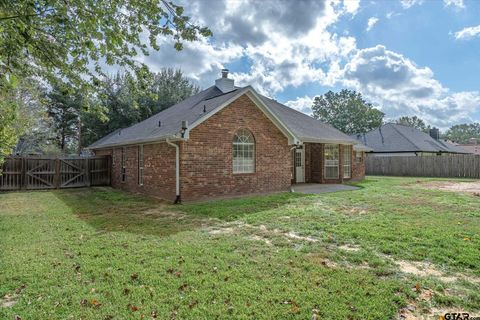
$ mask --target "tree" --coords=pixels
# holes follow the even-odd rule
[[[54,146],[54,132],[52,129],[52,124],[46,112],[46,106],[42,97],[45,89],[34,79],[29,79],[16,87],[17,97],[16,102],[18,106],[19,113],[18,118],[23,120],[21,122],[24,129],[13,150],[13,154],[28,154],[37,153],[46,154],[59,153],[59,149]]]
[[[101,87],[105,89],[99,94],[99,98],[95,103],[104,110],[105,118],[98,117],[98,113],[86,113],[83,118],[82,133],[82,138],[81,142],[82,146],[87,146],[100,138],[117,129],[127,127],[144,120],[149,117],[199,92],[199,87],[195,85],[187,78],[183,74],[181,70],[167,69],[163,69],[158,73],[146,74],[144,78],[139,80],[132,74],[128,72],[118,73],[112,77],[106,77]]]
[[[422,119],[415,116],[411,117],[407,116],[403,116],[394,121],[398,124],[399,124],[415,128],[429,134],[429,130],[431,129],[430,125],[426,125],[426,123]]]
[[[330,91],[321,96],[315,97],[312,107],[314,117],[324,122],[328,123],[339,130],[347,134],[364,133],[380,126],[383,121],[384,113],[373,107],[371,103],[366,102],[359,93],[345,89],[337,93]]]
[[[66,89],[62,87],[55,87],[46,95],[47,105],[46,107],[48,115],[52,120],[53,129],[55,133],[55,140],[57,145],[63,153],[73,153],[75,149],[78,149],[78,142],[81,135],[81,121],[82,115],[87,109],[88,101],[78,92],[72,94]]]
[[[139,99],[139,104],[142,110],[142,120],[147,118],[163,110],[168,108],[182,100],[195,94],[200,91],[199,87],[194,84],[187,78],[183,75],[182,70],[170,68],[163,68],[160,72],[153,74],[151,83],[148,89],[148,93]]]
[[[480,139],[480,123],[471,123],[469,124],[463,124],[455,125],[448,129],[445,135],[445,138],[460,143],[468,143],[470,139],[474,138],[476,139]]]
[[[53,87],[67,85],[70,94],[74,94],[76,90],[97,90],[103,73],[103,64],[123,66],[129,68],[141,78],[147,67],[134,59],[139,51],[148,56],[148,48],[159,50],[157,38],[161,36],[173,38],[176,50],[181,50],[185,41],[193,41],[213,35],[209,29],[191,23],[189,17],[184,15],[182,7],[163,0],[142,1],[132,0],[108,0],[86,1],[80,0],[58,1],[36,1],[20,0],[16,1],[0,0],[0,136],[0,153],[4,154],[14,146],[20,132],[13,126],[17,122],[18,106],[14,105],[15,100],[12,93],[18,80],[30,77],[42,79]]]
[[[8,90],[0,91],[0,164],[3,162],[4,156],[12,153],[17,142],[19,136],[25,133],[35,121],[36,115],[29,111],[32,109],[31,102],[36,91],[37,85],[36,81],[33,79],[25,79],[13,88],[13,87],[8,88]]]
[[[212,36],[210,29],[190,23],[190,17],[184,15],[183,7],[163,0],[142,1],[132,0],[108,0],[86,1],[80,0],[58,1],[36,1],[20,0],[16,1],[0,0],[0,77],[6,79],[12,77],[39,76],[53,84],[66,81],[75,87],[86,83],[85,76],[94,84],[97,77],[95,73],[102,74],[102,64],[126,66],[136,69],[141,65],[133,59],[140,51],[147,56],[149,47],[159,51],[158,36],[174,37],[176,50],[181,50],[183,41],[194,41],[202,37]]]

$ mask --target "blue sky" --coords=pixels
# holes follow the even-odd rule
[[[173,51],[168,40],[164,40],[160,52],[154,52],[142,60],[154,69],[167,66],[179,68],[205,88],[212,85],[221,68],[227,67],[238,85],[253,85],[257,90],[305,113],[309,113],[312,98],[329,90],[335,91],[345,88],[356,90],[386,114],[388,120],[404,115],[417,115],[432,125],[445,129],[454,124],[480,120],[480,1],[456,0],[392,0],[388,1],[340,0],[311,1],[307,0],[184,0],[185,9],[195,22],[209,26],[214,34],[214,38],[187,44],[181,54]]]

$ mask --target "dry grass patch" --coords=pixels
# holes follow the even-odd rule
[[[421,183],[421,186],[428,189],[433,189],[437,190],[464,193],[472,194],[480,197],[480,181],[470,182],[462,182],[440,181],[434,181],[432,182]]]

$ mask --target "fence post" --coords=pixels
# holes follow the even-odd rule
[[[90,187],[91,183],[90,178],[89,159],[90,158],[85,158],[85,183],[87,187]]]
[[[54,171],[55,169],[54,176],[54,181],[55,181],[54,185],[56,189],[60,188],[61,182],[61,163],[59,158],[56,158],[54,161]]]
[[[25,157],[22,157],[21,160],[21,169],[20,184],[20,189],[22,190],[26,189],[26,161],[27,161]]]

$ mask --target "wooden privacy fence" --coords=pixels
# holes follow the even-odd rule
[[[429,156],[376,156],[368,155],[366,158],[366,174],[371,175],[406,176],[431,177],[473,178],[480,179],[480,155],[471,155],[455,154],[453,155]]]
[[[0,176],[0,190],[45,189],[79,187],[110,185],[110,157],[70,158],[53,158],[31,157],[7,157],[1,169]]]

